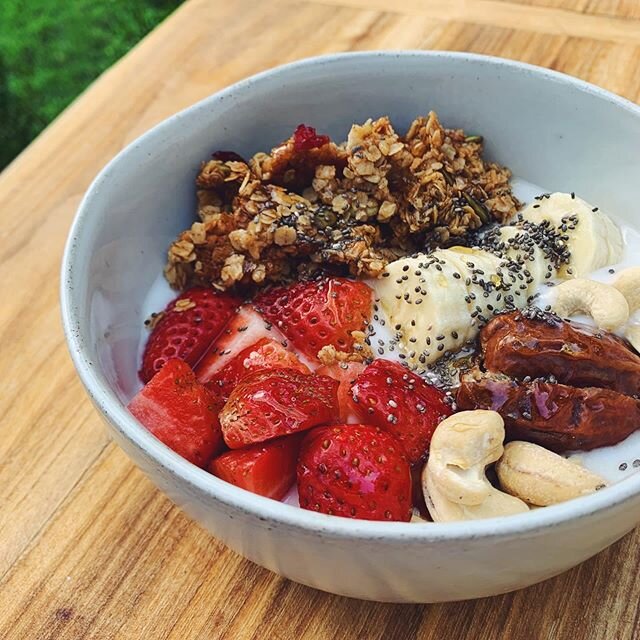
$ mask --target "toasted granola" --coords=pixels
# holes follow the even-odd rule
[[[290,138],[267,154],[258,152],[248,163],[232,152],[219,152],[203,164],[196,180],[199,218],[171,244],[165,274],[172,286],[179,288],[198,284],[227,289],[237,286],[254,287],[313,275],[325,271],[363,277],[378,277],[389,262],[421,249],[466,241],[465,237],[486,224],[507,219],[521,206],[510,190],[510,170],[482,159],[482,138],[443,128],[434,112],[415,120],[404,137],[397,135],[387,116],[352,127],[346,142],[339,146],[302,124]]]
[[[347,352],[339,350],[333,345],[329,344],[320,349],[317,355],[318,360],[324,365],[345,364],[350,362],[369,363],[373,361],[374,355],[370,345],[367,342],[367,337],[365,333],[361,331],[355,331],[350,334],[354,340],[352,351]]]

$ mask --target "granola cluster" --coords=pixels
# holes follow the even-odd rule
[[[257,153],[248,163],[232,152],[219,152],[203,164],[197,178],[198,220],[171,244],[165,274],[172,286],[211,285],[222,290],[240,286],[252,287],[310,276],[322,271],[364,277],[378,277],[389,262],[418,250],[464,242],[466,235],[493,221],[503,222],[521,206],[511,192],[508,169],[482,160],[482,138],[443,128],[434,112],[416,119],[405,136],[396,134],[387,116],[352,127],[346,142],[338,145],[301,124],[292,137],[268,153]]]

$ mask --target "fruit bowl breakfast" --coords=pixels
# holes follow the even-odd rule
[[[524,586],[570,567],[625,534],[640,518],[640,235],[630,177],[640,138],[639,109],[581,82],[524,65],[474,56],[410,53],[344,55],[305,61],[249,79],[167,121],[128,148],[105,169],[85,198],[71,235],[63,267],[63,315],[73,357],[88,390],[117,440],[159,487],[215,535],[255,561],[296,580],[338,593],[383,600],[430,601],[482,596]],[[593,173],[600,164],[586,153],[594,139],[578,126],[594,119],[605,134],[599,154],[616,152],[616,172]],[[346,101],[310,103],[314,82],[350,98]],[[388,86],[405,96],[399,106],[380,86],[377,65],[386,68]],[[483,88],[469,103],[459,100],[468,81]],[[500,90],[508,95],[499,106],[489,102],[489,93]],[[278,83],[285,80],[296,89],[277,92]],[[383,554],[384,562],[373,565],[370,554]],[[540,100],[553,95],[553,109]]]
[[[640,236],[630,228],[621,230],[604,211],[571,193],[539,193],[524,208],[513,192],[508,169],[482,159],[483,137],[443,127],[435,113],[414,119],[405,135],[398,134],[387,116],[352,125],[346,141],[339,144],[301,123],[287,140],[247,161],[234,151],[215,150],[196,175],[197,219],[169,246],[165,278],[183,292],[146,321],[153,328],[143,351],[140,375],[146,385],[128,407],[152,433],[182,456],[236,486],[278,499],[331,515],[376,520],[450,521],[511,515],[604,489],[608,482],[594,461],[590,472],[572,456],[569,465],[559,454],[617,445],[640,428],[640,342],[633,343],[639,325],[633,315],[640,303]],[[607,284],[594,279],[603,267],[616,276]],[[484,475],[489,464],[496,463],[497,481],[492,485]],[[623,461],[627,446],[607,452]],[[586,324],[574,323],[572,316],[587,313]],[[505,437],[512,441],[507,458],[503,457]]]

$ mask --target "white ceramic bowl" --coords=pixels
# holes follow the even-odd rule
[[[371,52],[328,56],[300,61],[249,78],[166,120],[126,148],[97,177],[82,202],[68,240],[62,271],[62,313],[70,351],[81,379],[116,441],[164,493],[215,536],[254,562],[301,583],[347,596],[386,601],[430,602],[473,598],[506,592],[549,578],[592,556],[624,535],[640,520],[640,473],[593,495],[559,505],[508,518],[446,524],[417,524],[356,521],[305,511],[243,491],[189,464],[150,435],[123,406],[135,388],[142,299],[162,268],[169,241],[193,220],[195,201],[193,182],[200,162],[216,149],[232,149],[245,155],[274,146],[303,121],[342,141],[352,123],[388,113],[398,130],[403,130],[415,116],[434,108],[446,125],[485,135],[487,155],[512,168],[514,174],[551,190],[572,191],[637,225],[637,181],[640,162],[640,107],[598,88],[559,73],[501,59],[447,52]]]

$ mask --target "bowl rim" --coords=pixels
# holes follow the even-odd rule
[[[303,67],[314,68],[370,58],[397,58],[452,59],[468,63],[521,71],[549,81],[570,85],[580,92],[590,94],[640,117],[640,106],[595,85],[563,73],[522,62],[491,56],[462,52],[409,50],[373,51],[336,53],[302,59],[266,70],[228,86],[162,121],[130,143],[111,160],[91,183],[81,202],[69,232],[61,266],[60,294],[61,312],[66,342],[76,370],[91,400],[106,420],[144,455],[154,460],[191,489],[208,496],[228,509],[238,510],[263,522],[286,526],[301,533],[347,539],[398,541],[417,543],[515,537],[524,534],[536,535],[545,529],[613,510],[640,493],[640,473],[635,474],[601,491],[563,503],[508,517],[446,523],[410,523],[357,520],[321,514],[260,496],[234,486],[191,464],[151,435],[129,412],[97,370],[87,350],[88,320],[79,313],[78,287],[76,283],[86,271],[76,267],[89,259],[81,240],[97,224],[91,217],[91,205],[117,164],[136,147],[162,135],[163,131],[202,109],[208,108],[240,91],[248,91],[256,84],[286,75]]]

